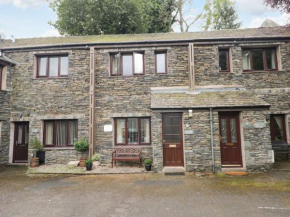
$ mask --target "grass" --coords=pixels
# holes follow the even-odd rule
[[[43,166],[36,168],[32,168],[28,167],[27,172],[29,174],[46,173],[83,173],[87,170],[85,168],[75,167],[71,167],[64,165],[57,165],[53,166]]]

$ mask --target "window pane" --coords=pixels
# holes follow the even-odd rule
[[[253,69],[256,70],[262,70],[264,69],[263,60],[263,51],[261,50],[254,50],[252,51],[253,57]]]
[[[54,77],[58,76],[58,57],[51,57],[49,60],[49,76]]]
[[[121,55],[117,54],[113,54],[112,56],[111,54],[111,58],[112,64],[111,62],[112,66],[112,70],[111,74],[114,75],[120,74],[119,72],[118,74],[119,60],[119,56]]]
[[[39,58],[39,63],[38,72],[38,76],[46,76],[47,62],[47,57],[43,57]]]
[[[66,141],[66,122],[61,121],[57,121],[56,124],[56,146],[65,146],[67,144]]]
[[[4,68],[0,67],[0,89],[2,89],[2,73],[3,69]]]
[[[172,135],[172,143],[180,143],[180,135]]]
[[[275,58],[276,54],[275,49],[270,49],[272,50],[266,50],[266,57],[267,65],[267,69],[276,69],[276,60],[275,62],[276,56]]]
[[[142,119],[140,120],[141,128],[141,143],[150,143],[150,119]]]
[[[220,71],[224,70],[225,71],[229,70],[228,69],[228,51],[222,50],[223,51],[219,51],[219,63]]]
[[[156,54],[156,62],[157,66],[156,67],[157,73],[166,73],[166,54],[164,53],[159,53],[161,54]]]
[[[27,125],[25,125],[25,142],[24,140],[25,144],[28,144],[29,132],[29,126]]]
[[[128,144],[136,144],[140,143],[138,141],[138,118],[128,118]]]
[[[143,72],[143,54],[135,53],[134,54],[134,73],[137,74],[142,74]]]
[[[284,129],[283,122],[283,118],[285,117],[281,116],[274,116],[274,129],[275,141],[279,141],[284,140],[284,132],[283,127]]]
[[[126,76],[131,75],[133,74],[132,63],[132,55],[122,55],[122,65],[123,75]]]
[[[235,119],[230,119],[231,134],[231,142],[235,142],[233,143],[237,142],[236,129],[236,124]]]
[[[242,51],[243,68],[243,70],[251,70],[251,58],[250,51]]]
[[[227,128],[226,119],[221,119],[221,128],[222,138],[222,142],[225,143],[227,142]]]
[[[18,130],[18,138],[17,136],[18,141],[17,142],[18,144],[22,144],[22,140],[23,126],[21,125],[19,125]]]
[[[125,119],[117,119],[116,124],[117,131],[116,133],[117,137],[116,141],[117,139],[117,143],[125,143]]]
[[[68,57],[61,57],[61,64],[60,75],[68,75]]]
[[[53,143],[53,122],[47,122],[45,123],[46,127],[46,130],[45,135],[46,133],[45,144],[48,145],[52,145]]]
[[[77,140],[78,126],[77,122],[75,121],[69,121],[69,139],[68,143],[69,145],[73,145],[76,140]]]

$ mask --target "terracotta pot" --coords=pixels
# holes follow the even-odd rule
[[[39,165],[39,158],[31,158],[30,167],[32,168],[40,166]]]
[[[79,166],[81,167],[85,167],[85,162],[87,159],[87,157],[81,157],[80,160]]]

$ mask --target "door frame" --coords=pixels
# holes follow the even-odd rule
[[[29,144],[29,123],[28,121],[25,121],[21,122],[14,122],[13,125],[14,125],[13,130],[13,136],[11,137],[12,139],[12,149],[13,147],[12,156],[12,163],[19,164],[24,163],[28,163],[29,156],[27,156],[27,162],[15,162],[15,154],[16,150],[15,147],[15,142],[17,134],[16,135],[17,124],[27,124],[28,126],[28,142]],[[27,155],[28,153],[29,145],[28,144],[27,150]]]
[[[182,165],[180,166],[171,166],[174,167],[184,167],[185,169],[185,160],[184,143],[184,136],[183,118],[183,112],[163,112],[162,114],[161,112],[162,118],[161,117],[162,123],[162,132],[161,136],[162,146],[163,166],[164,167],[172,167],[170,166],[165,166],[164,149],[163,139],[164,137],[164,127],[163,116],[166,115],[176,115],[180,116],[180,134],[181,138],[180,139],[181,143],[182,157]]]
[[[238,121],[237,125],[237,138],[240,145],[240,157],[241,165],[239,166],[232,165],[232,166],[229,164],[223,165],[222,162],[222,156],[221,139],[220,141],[220,145],[219,143],[220,149],[221,163],[222,169],[239,168],[245,168],[244,147],[244,140],[242,120],[241,116],[241,112],[237,111],[224,112],[222,111],[218,113],[219,120],[218,125],[219,123],[219,134],[221,137],[221,131],[220,133],[221,127],[220,116],[229,116],[234,115]]]

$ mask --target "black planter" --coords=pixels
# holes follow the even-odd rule
[[[145,165],[146,172],[147,171],[151,171],[151,165]]]
[[[40,150],[36,152],[36,157],[39,158],[39,164],[41,165],[45,164],[45,151],[44,150]]]
[[[87,171],[91,171],[92,169],[92,164],[90,165],[86,165],[86,169]]]

